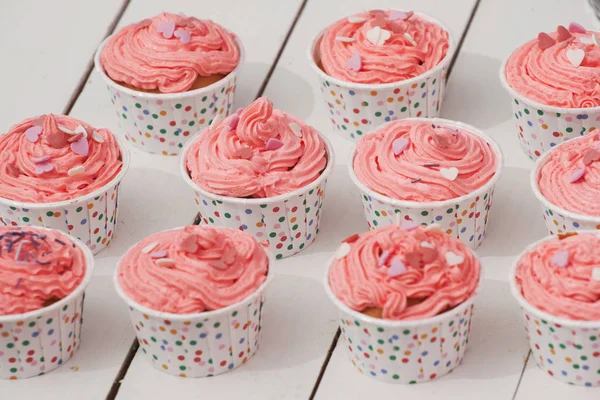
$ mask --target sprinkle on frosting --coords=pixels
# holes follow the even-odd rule
[[[586,33],[586,32],[585,28],[577,23],[573,22],[571,22],[568,28],[569,32],[574,33]]]
[[[563,268],[567,266],[569,262],[569,252],[567,251],[560,251],[555,253],[554,253],[551,259],[552,264],[556,266],[556,267]]]
[[[362,67],[362,60],[360,54],[361,53],[356,52],[352,54],[352,55],[348,60],[347,64],[347,68],[354,71],[359,71]]]

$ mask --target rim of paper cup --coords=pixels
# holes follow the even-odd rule
[[[522,45],[520,45],[505,58],[499,70],[499,77],[502,85],[512,98],[531,106],[544,111],[545,112],[567,114],[587,114],[596,112],[600,112],[600,106],[593,107],[573,108],[552,106],[543,104],[528,98],[518,92],[509,85],[505,75],[505,69],[508,62],[512,56]]]
[[[600,320],[596,321],[590,321],[574,320],[562,317],[558,317],[541,310],[537,308],[528,302],[521,293],[520,289],[516,281],[516,272],[523,257],[529,252],[546,242],[554,240],[560,240],[554,235],[550,235],[528,245],[517,257],[516,260],[511,267],[509,274],[509,282],[512,296],[516,299],[520,306],[529,313],[537,316],[542,319],[552,323],[575,328],[591,328],[596,329],[600,328]],[[577,234],[589,233],[597,235],[600,231],[596,230],[579,230]]]
[[[86,273],[81,283],[67,296],[49,306],[45,307],[25,313],[18,314],[0,315],[0,323],[14,323],[14,322],[31,318],[40,317],[49,312],[52,312],[62,307],[84,292],[91,280],[94,268],[94,257],[90,249],[81,241],[75,237],[71,236],[60,230],[36,226],[32,226],[28,227],[9,227],[12,228],[18,228],[25,229],[40,230],[59,233],[61,235],[67,240],[73,242],[84,254],[86,266]]]
[[[235,36],[235,41],[240,51],[240,58],[236,68],[220,80],[210,85],[196,89],[178,93],[151,93],[134,90],[121,85],[110,78],[106,73],[100,62],[100,55],[106,43],[114,34],[104,40],[100,45],[97,50],[94,57],[94,63],[96,71],[100,74],[105,83],[119,91],[134,97],[145,99],[161,100],[165,101],[188,98],[208,93],[217,88],[223,85],[223,81],[231,80],[234,77],[238,76],[245,61],[245,50],[239,37]]]
[[[330,142],[325,136],[315,129],[325,144],[328,157],[326,166],[317,179],[310,183],[302,187],[291,192],[272,197],[258,198],[240,198],[220,195],[212,193],[202,188],[191,179],[187,170],[186,163],[187,155],[192,145],[197,141],[204,130],[193,136],[184,146],[181,152],[180,165],[180,171],[184,180],[190,187],[204,196],[216,201],[230,204],[251,205],[271,204],[287,200],[291,198],[305,193],[313,189],[323,183],[329,176],[332,172],[335,164],[335,156],[333,148]],[[209,127],[204,129],[211,129]]]
[[[113,276],[113,282],[116,291],[121,299],[130,307],[142,313],[155,318],[162,318],[174,321],[190,320],[194,319],[203,318],[217,317],[227,313],[254,299],[268,287],[273,280],[275,272],[274,269],[274,259],[271,252],[257,241],[260,248],[264,251],[268,258],[268,269],[265,281],[252,293],[241,301],[220,309],[196,313],[178,314],[155,310],[138,303],[125,294],[119,283],[118,277],[121,264],[126,255],[136,247],[139,243],[138,241],[128,249],[119,260]],[[162,233],[183,230],[187,226],[181,226],[155,233]],[[216,228],[219,229],[235,229],[233,228]]]
[[[560,147],[572,141],[581,140],[587,136],[582,136],[561,143],[555,146],[545,153],[536,161],[535,165],[530,174],[530,185],[535,196],[543,206],[563,216],[579,221],[600,224],[600,216],[596,216],[584,215],[569,211],[561,207],[550,202],[540,191],[538,183],[538,177],[540,170],[548,159],[551,153],[559,151]]]
[[[369,136],[370,132],[362,136],[352,149],[350,161],[348,164],[349,175],[354,184],[365,194],[377,200],[390,205],[403,208],[415,209],[434,208],[446,207],[465,200],[481,195],[490,189],[495,186],[502,174],[504,166],[504,157],[500,147],[492,138],[473,126],[457,121],[439,118],[407,118],[400,120],[409,122],[416,121],[431,123],[438,123],[453,127],[457,127],[467,131],[472,134],[482,137],[488,143],[489,143],[497,158],[498,164],[495,172],[488,182],[474,191],[465,195],[447,200],[423,202],[394,199],[374,191],[369,188],[360,181],[354,172],[353,161],[357,153],[358,145],[363,138]],[[397,121],[391,121],[378,127],[377,130],[381,129],[390,124]]]
[[[473,250],[464,245],[464,248],[468,250],[476,261],[480,266],[479,282],[475,290],[474,294],[457,306],[452,309],[428,318],[412,320],[395,320],[375,318],[354,310],[349,307],[340,300],[333,292],[329,283],[329,274],[335,260],[335,255],[328,260],[324,280],[325,291],[330,299],[339,310],[344,312],[359,320],[376,325],[389,328],[406,328],[416,327],[438,323],[446,319],[449,315],[462,314],[465,310],[475,303],[481,289],[484,277],[484,271],[479,257]]]
[[[106,192],[108,188],[118,183],[122,180],[129,168],[130,164],[130,153],[128,148],[122,139],[109,130],[110,134],[114,137],[119,146],[122,159],[122,166],[120,171],[113,179],[103,186],[87,194],[67,200],[47,203],[39,203],[23,202],[0,197],[0,204],[21,208],[40,210],[41,209],[49,209],[58,208],[85,201],[101,195]]]
[[[448,34],[448,41],[449,47],[445,57],[433,68],[415,77],[400,81],[388,83],[373,84],[357,83],[342,80],[329,75],[319,68],[315,60],[315,54],[322,37],[325,32],[335,21],[328,25],[314,37],[308,50],[307,55],[311,67],[321,78],[341,87],[353,89],[369,89],[378,90],[402,86],[420,82],[432,75],[439,72],[449,64],[453,57],[455,50],[455,46],[452,33],[445,25],[438,20],[426,14],[414,11],[414,14],[443,28]]]

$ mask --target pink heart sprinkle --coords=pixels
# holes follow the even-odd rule
[[[39,136],[42,132],[42,127],[40,126],[32,126],[25,131],[25,135],[29,141],[34,143],[38,140]]]
[[[67,142],[71,143],[76,142],[82,138],[84,136],[83,133],[78,133],[78,134],[70,136],[67,140]]]
[[[70,147],[72,151],[78,154],[83,156],[87,156],[89,152],[89,144],[87,138],[86,138],[82,136],[80,139],[75,142],[71,143]]]
[[[553,255],[551,260],[552,264],[560,268],[563,268],[567,266],[569,262],[569,252],[567,251],[559,251],[561,252],[557,252]]]
[[[230,120],[229,123],[229,127],[230,131],[235,130],[238,124],[239,120],[239,116],[238,114],[234,114]]]
[[[398,155],[403,152],[409,143],[409,140],[405,138],[399,138],[395,140],[394,140],[392,144],[392,147],[394,155]]]
[[[351,70],[358,71],[360,70],[362,66],[362,62],[360,54],[356,51],[352,56],[347,62],[347,68]]]
[[[36,163],[35,173],[38,175],[40,175],[46,172],[52,171],[54,169],[53,165],[49,162],[45,162],[37,164]]]
[[[229,251],[225,253],[222,257],[222,259],[226,264],[230,265],[235,261],[237,252],[233,250],[229,250]]]
[[[579,168],[573,172],[570,178],[570,183],[573,183],[577,181],[582,178],[585,173],[585,169],[583,168]]]
[[[538,34],[538,45],[541,50],[544,50],[553,46],[556,42],[555,40],[551,38],[548,34],[542,32]]]
[[[401,20],[405,20],[411,17],[414,13],[413,11],[404,12],[395,10],[390,13],[388,20],[392,21]]]
[[[280,148],[284,145],[284,143],[278,139],[274,138],[270,138],[266,143],[266,150],[276,150]]]
[[[387,269],[388,276],[393,278],[406,272],[406,268],[404,264],[399,258],[395,257],[394,257],[391,262],[391,266]]]
[[[46,161],[50,160],[51,157],[47,155],[43,155],[45,156],[31,158],[31,161],[37,164],[46,162]]]
[[[157,26],[157,30],[162,33],[164,38],[169,39],[173,36],[175,28],[175,22],[170,20],[171,21],[166,21],[162,23]]]
[[[384,265],[387,261],[390,255],[391,254],[389,250],[384,250],[386,251],[383,251],[378,260],[378,266],[380,266]]]
[[[568,30],[572,33],[586,33],[586,32],[585,28],[578,24],[574,22],[573,22],[569,24]]]
[[[168,253],[166,249],[163,249],[150,254],[150,257],[154,259],[157,259],[166,257]]]
[[[596,161],[600,160],[600,151],[593,149],[586,149],[584,152],[583,157],[583,161],[584,165],[588,165],[595,161]]]
[[[198,238],[196,235],[189,235],[182,240],[180,246],[182,249],[189,253],[194,253],[198,250],[198,246],[197,242]]]
[[[418,224],[411,220],[403,220],[401,224],[401,229],[405,230],[406,231],[410,231],[415,229],[419,227],[419,224]]]
[[[174,31],[174,36],[180,39],[180,42],[183,44],[187,44],[190,42],[191,36],[190,32],[182,29],[178,29]]]

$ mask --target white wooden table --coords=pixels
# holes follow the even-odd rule
[[[47,1],[31,0],[0,0],[2,72],[0,76],[0,132],[32,114],[65,112],[96,125],[118,130],[104,85],[90,67],[95,48],[107,34],[124,25],[166,10],[215,20],[239,34],[247,50],[247,60],[237,88],[236,107],[244,106],[260,95],[266,95],[280,108],[299,117],[331,137],[338,161],[329,183],[321,233],[316,242],[301,254],[278,262],[276,279],[269,290],[262,347],[253,359],[233,372],[207,379],[180,379],[155,371],[138,353],[126,309],[112,288],[112,276],[117,261],[128,247],[152,232],[191,223],[196,213],[190,192],[178,173],[178,159],[150,155],[133,150],[132,166],[123,183],[118,239],[98,256],[94,277],[87,293],[83,342],[77,354],[65,366],[45,376],[19,381],[0,381],[0,399],[111,399],[180,400],[204,398],[211,399],[324,399],[405,398],[416,395],[421,399],[563,399],[570,396],[579,400],[600,399],[600,389],[567,386],[547,376],[528,357],[528,346],[517,306],[509,294],[507,275],[509,266],[524,246],[546,234],[536,201],[528,186],[528,174],[532,164],[519,148],[508,99],[497,77],[500,62],[512,49],[541,32],[575,21],[587,27],[597,26],[581,0],[372,0],[231,0],[223,1],[157,0]],[[327,24],[341,17],[370,8],[394,8],[421,10],[443,21],[461,44],[450,77],[442,116],[482,127],[499,142],[506,156],[506,169],[498,187],[487,239],[478,250],[484,265],[485,281],[472,330],[469,352],[462,366],[449,375],[430,383],[406,386],[384,384],[355,372],[337,338],[337,313],[326,297],[322,285],[324,264],[342,238],[366,230],[359,197],[345,171],[351,144],[333,134],[305,55],[312,37]]]

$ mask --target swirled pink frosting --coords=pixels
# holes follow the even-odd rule
[[[241,301],[253,294],[266,279],[269,263],[267,255],[259,243],[249,234],[235,229],[194,226],[188,226],[182,229],[160,232],[152,235],[143,240],[125,254],[118,267],[118,282],[124,293],[135,302],[154,310],[179,314],[196,313],[223,308]],[[172,264],[162,265],[161,259],[171,260]]]
[[[538,186],[541,193],[551,203],[568,211],[590,216],[600,216],[600,138],[600,134],[591,134],[568,142],[550,151],[545,161],[538,171]],[[591,162],[587,166],[584,161],[587,151],[596,151],[599,159]],[[580,169],[584,169],[584,175],[576,181],[571,182],[573,174]]]
[[[253,197],[258,198],[271,197],[291,192],[307,185],[316,180],[325,168],[328,161],[325,143],[316,130],[295,117],[274,108],[272,103],[265,97],[261,97],[240,112],[228,117],[219,124],[202,132],[187,154],[186,164],[192,180],[202,188],[212,193],[238,198]],[[281,147],[274,149],[269,147],[269,141],[280,141]],[[298,129],[295,134],[290,124]],[[245,151],[248,155],[241,155]]]
[[[389,21],[392,11],[376,10],[359,14],[353,17],[364,18],[365,22],[353,23],[347,18],[340,19],[325,30],[320,45],[320,53],[322,66],[326,74],[345,81],[364,84],[376,84],[396,82],[412,78],[432,69],[444,59],[449,49],[449,34],[444,28],[417,15],[413,15],[405,20]],[[371,43],[366,34],[375,26],[378,13],[384,13],[384,18],[378,17],[384,21],[383,29],[390,33],[390,38],[380,45]],[[358,71],[348,68],[348,60],[356,53],[360,54],[362,65]],[[354,39],[350,42],[337,40],[337,37]]]
[[[444,125],[433,125],[428,122],[409,120],[399,120],[387,124],[370,134],[362,137],[358,143],[353,162],[353,168],[358,180],[370,189],[391,198],[419,202],[448,200],[468,194],[485,185],[496,173],[498,166],[498,157],[488,142],[481,137],[463,129]],[[442,175],[441,169],[458,168],[458,174],[454,180],[450,180]],[[396,155],[394,151],[394,142],[399,139],[409,141],[402,152]]]
[[[73,199],[94,191],[108,184],[122,169],[121,151],[112,133],[106,129],[99,129],[68,116],[48,114],[50,115],[28,119],[12,127],[7,134],[0,135],[0,197],[23,202],[46,203]],[[77,135],[64,133],[61,128],[69,130],[84,129],[88,150],[87,155],[75,152],[67,140]],[[31,127],[41,127],[41,134],[32,136],[26,133]],[[38,171],[40,165],[46,166],[50,164],[51,170]],[[46,157],[45,162],[38,162]],[[78,173],[72,172],[74,167]],[[29,139],[35,137],[35,142]]]
[[[75,246],[68,236],[57,231],[50,231],[29,227],[25,228],[7,227],[0,227],[0,315],[21,314],[39,309],[68,296],[80,285],[86,275],[87,267],[84,253],[80,248]]]
[[[102,66],[110,78],[117,82],[122,82],[137,88],[147,90],[157,89],[164,93],[177,93],[189,90],[198,77],[219,74],[227,75],[236,68],[240,60],[240,50],[235,41],[235,36],[214,22],[170,13],[162,13],[151,18],[125,27],[109,38],[104,47],[100,56]],[[164,37],[164,26],[172,22],[176,25],[169,38]],[[185,43],[177,31],[189,33],[189,42]]]
[[[400,320],[410,320],[430,318],[461,304],[474,295],[480,281],[480,264],[466,246],[456,239],[436,230],[427,230],[423,226],[409,232],[396,225],[389,225],[360,235],[356,241],[350,244],[350,250],[348,254],[334,261],[329,271],[329,284],[333,292],[338,299],[353,310],[360,311],[373,307],[383,310],[382,315],[383,319]],[[414,265],[410,262],[411,254],[421,254],[424,241],[435,250],[429,261]],[[395,276],[390,276],[389,269],[394,259],[398,259],[405,265],[405,272]],[[449,266],[445,256],[449,252],[464,258],[461,263]]]
[[[585,33],[577,33],[571,32],[572,38],[562,41],[557,40],[558,34],[554,32],[547,34],[557,42],[550,47],[542,50],[538,44],[538,39],[531,40],[520,47],[511,55],[506,65],[505,74],[509,86],[523,96],[545,105],[571,108],[592,107],[600,106],[600,48],[591,43],[592,30]],[[585,50],[585,56],[581,64],[576,68],[567,57],[567,51],[579,49]],[[581,43],[582,38],[590,43]],[[595,34],[600,38],[600,33]]]
[[[552,315],[574,320],[595,321],[600,321],[600,280],[593,279],[594,269],[600,269],[600,236],[596,234],[585,233],[567,237],[561,240],[554,238],[541,244],[524,255],[519,262],[516,273],[516,282],[525,300],[533,306]],[[553,262],[555,255],[564,252],[568,252],[568,261],[566,266],[560,267]]]

